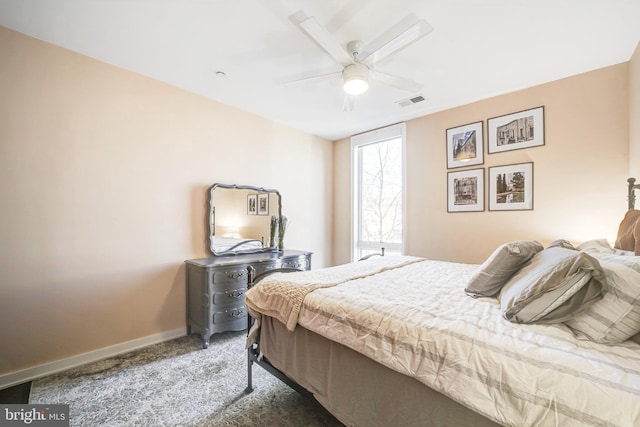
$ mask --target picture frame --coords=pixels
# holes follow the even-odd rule
[[[489,119],[487,121],[488,149],[488,153],[492,154],[507,151],[542,146],[545,144],[544,131],[544,106],[534,108]]]
[[[483,121],[477,122],[447,129],[446,134],[447,169],[457,168],[484,164],[484,158]]]
[[[447,211],[451,213],[456,212],[481,212],[485,210],[485,187],[484,182],[485,170],[483,168],[460,171],[448,172],[447,187]]]
[[[489,211],[497,211],[533,210],[533,183],[534,179],[533,170],[533,162],[524,163],[492,167],[489,168]]]
[[[257,195],[257,214],[260,215],[268,215],[269,213],[269,194],[265,193],[262,193]]]
[[[256,215],[257,213],[257,194],[249,194],[251,195],[247,195],[247,215]]]

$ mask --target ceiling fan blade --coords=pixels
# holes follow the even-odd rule
[[[425,36],[433,31],[433,27],[423,19],[419,19],[412,13],[392,27],[372,43],[370,45],[373,52],[366,57],[361,62],[371,68],[383,60],[388,58],[413,43]]]
[[[342,78],[342,72],[334,72],[332,73],[311,76],[283,82],[282,81],[281,85],[287,87],[296,87],[298,86],[332,80]]]
[[[337,62],[344,67],[354,62],[349,54],[321,24],[313,17],[308,17],[301,11],[300,11],[290,16],[291,21],[297,25],[313,40]]]
[[[408,79],[385,73],[380,72],[375,70],[370,70],[369,75],[371,78],[384,84],[390,86],[403,90],[414,93],[420,91],[423,86],[422,84]]]

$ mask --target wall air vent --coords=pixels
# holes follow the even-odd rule
[[[426,101],[425,97],[421,95],[414,97],[397,101],[396,102],[399,106],[404,107],[410,106],[417,103],[421,102]]]

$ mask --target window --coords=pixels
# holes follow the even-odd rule
[[[352,258],[356,260],[368,254],[378,252],[384,247],[386,255],[403,254],[404,158],[405,134],[405,124],[400,124],[351,137],[352,161]]]

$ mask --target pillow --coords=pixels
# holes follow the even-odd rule
[[[609,242],[605,239],[597,239],[593,240],[587,241],[579,245],[577,249],[590,254],[596,257],[600,255],[623,255],[634,256],[634,251],[626,251],[612,248]]]
[[[560,240],[556,240],[549,245],[548,248],[556,247],[560,247],[573,250],[577,250],[569,241],[562,239],[558,239]]]
[[[640,210],[630,209],[625,215],[619,227],[616,241],[614,246],[615,248],[627,251],[634,251],[636,256],[640,256]]]
[[[609,289],[602,299],[594,303],[585,310],[565,323],[576,333],[598,343],[611,344],[621,343],[640,332],[640,257],[636,257],[608,255],[601,255],[597,257],[603,269]]]
[[[506,281],[537,253],[543,250],[543,246],[538,241],[517,241],[506,243],[498,247],[492,254],[481,266],[472,277],[465,288],[465,292],[474,297],[480,297],[484,296],[491,297],[497,295]]]
[[[500,294],[500,302],[503,315],[507,320],[517,323],[558,323],[567,320],[590,304],[602,298],[602,293],[606,283],[603,271],[595,258],[583,252],[557,247],[542,250],[534,256],[529,264],[525,266],[506,283]]]

